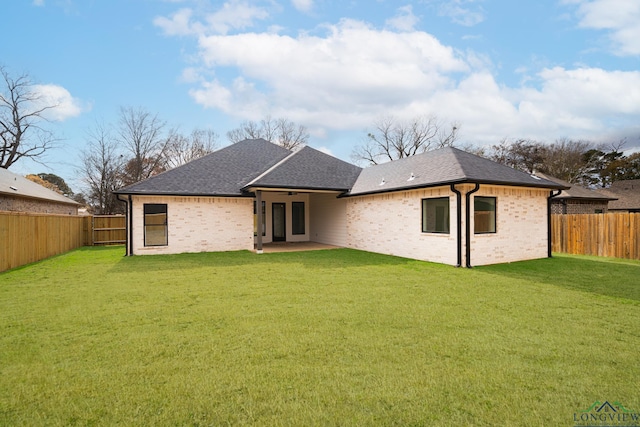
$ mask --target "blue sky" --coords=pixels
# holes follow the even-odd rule
[[[460,122],[460,144],[488,145],[506,138],[531,138],[548,142],[564,137],[612,143],[626,137],[626,149],[640,148],[640,0],[455,0],[379,1],[277,0],[253,1],[163,0],[15,0],[3,4],[3,24],[0,28],[0,63],[14,74],[28,72],[43,93],[61,105],[51,117],[51,128],[64,139],[62,147],[49,153],[45,167],[26,162],[10,169],[18,173],[52,172],[64,177],[76,192],[81,185],[76,175],[87,129],[97,121],[115,124],[120,106],[143,107],[188,134],[194,127],[214,129],[221,146],[228,144],[225,133],[247,119],[258,120],[266,115],[285,117],[305,126],[311,131],[310,145],[346,160],[376,119],[390,114],[400,119],[435,114],[445,123]]]

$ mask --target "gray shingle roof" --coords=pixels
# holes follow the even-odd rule
[[[346,195],[359,195],[466,182],[561,189],[566,186],[529,175],[511,168],[454,148],[446,148],[363,169],[323,153],[308,146],[295,153],[262,139],[242,141],[181,166],[119,190],[118,194],[242,196],[253,188],[284,188],[306,190],[329,190],[346,192]]]
[[[24,197],[37,199],[72,205],[79,205],[77,202],[30,180],[25,177],[15,174],[3,168],[0,168],[0,194],[4,194],[17,197]]]
[[[361,168],[326,154],[307,146],[290,156],[275,168],[251,183],[250,187],[285,188],[292,188],[314,190],[328,190],[347,191],[352,187],[360,173]]]
[[[571,188],[563,190],[558,196],[554,196],[554,199],[570,199],[593,200],[597,200],[606,201],[615,199],[599,192],[577,185],[543,173],[536,172],[535,175],[547,180],[548,180]]]
[[[622,181],[617,181],[613,182],[610,188],[606,190],[599,190],[612,197],[618,198],[617,200],[609,202],[609,210],[621,210],[640,211],[640,180],[624,180]]]
[[[560,189],[565,186],[546,180],[537,178],[512,168],[452,147],[447,147],[437,150],[431,151],[410,157],[363,169],[355,184],[348,195],[358,195],[394,191],[415,188],[420,188],[464,182]]]
[[[226,147],[191,162],[126,187],[115,192],[117,194],[189,195],[218,195],[235,196],[242,195],[242,188],[272,166],[293,153],[286,149],[262,139],[242,141]]]

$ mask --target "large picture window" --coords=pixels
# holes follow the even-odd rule
[[[292,235],[301,235],[305,234],[305,202],[292,202]]]
[[[474,230],[475,234],[496,233],[496,197],[474,197]]]
[[[262,235],[265,236],[266,234],[266,205],[265,201],[262,201]],[[254,236],[257,236],[257,228],[258,224],[257,219],[257,211],[256,207],[257,203],[256,201],[253,202],[254,214]]]
[[[448,234],[450,231],[450,216],[449,197],[442,197],[440,198],[436,198],[422,199],[422,232],[429,233],[441,233]]]
[[[168,245],[167,216],[167,204],[144,204],[144,246],[164,246]]]

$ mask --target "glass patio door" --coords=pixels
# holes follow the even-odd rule
[[[272,240],[275,242],[282,242],[286,241],[286,228],[285,207],[285,203],[272,203]]]

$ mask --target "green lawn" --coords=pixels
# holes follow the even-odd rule
[[[548,426],[575,425],[573,416],[597,401],[618,401],[628,409],[640,411],[640,262],[569,256],[513,264],[463,269],[344,249],[310,252],[255,255],[248,252],[167,256],[123,257],[124,248],[85,248],[35,264],[0,274],[0,425],[426,425],[517,425]]]

